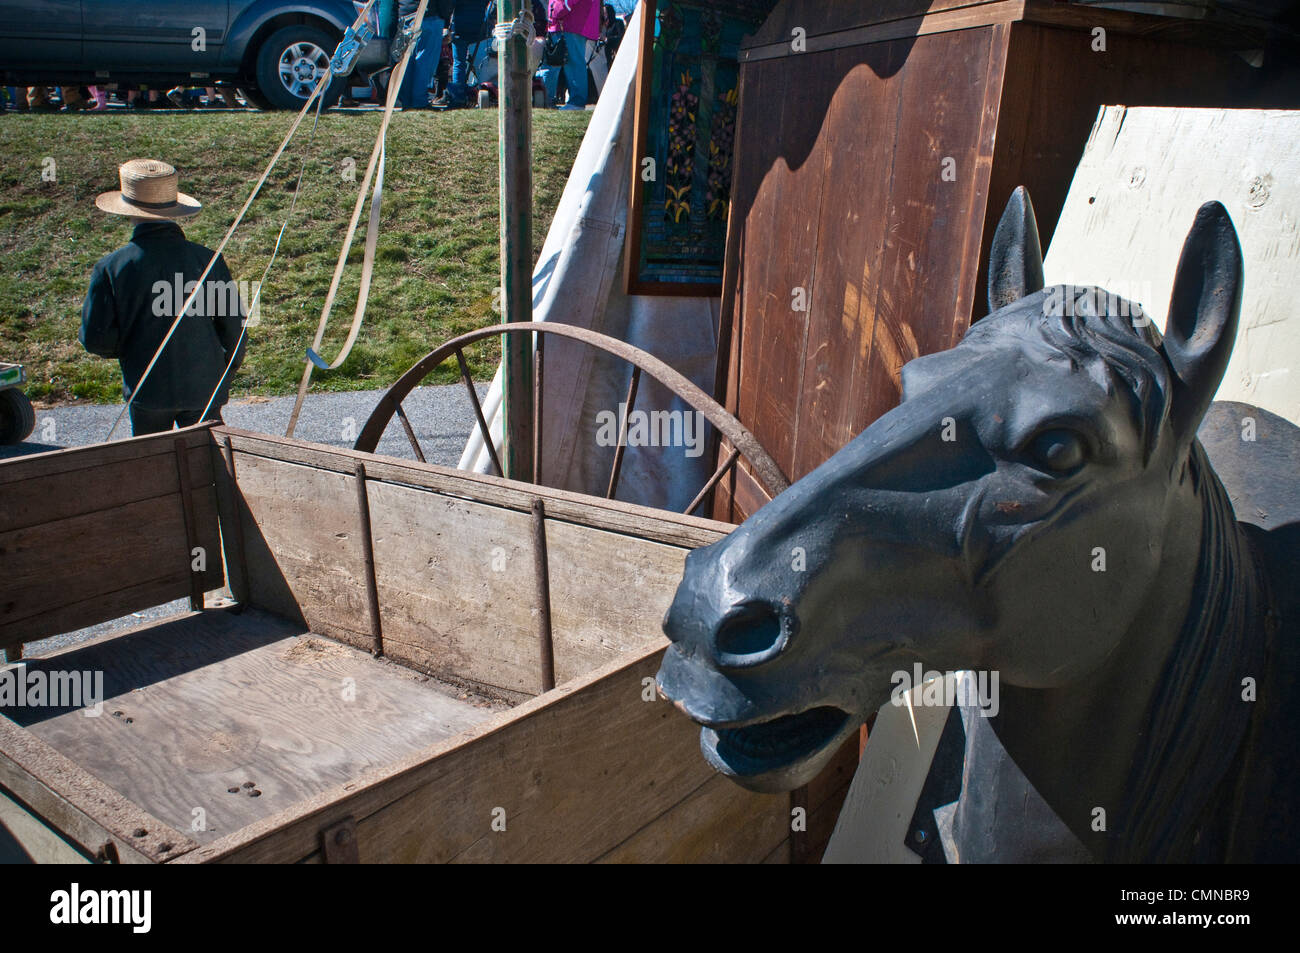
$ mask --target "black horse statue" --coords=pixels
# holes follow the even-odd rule
[[[1163,337],[1135,305],[1096,288],[1044,287],[1038,233],[1027,194],[1015,192],[995,236],[989,282],[990,309],[957,346],[903,367],[903,402],[720,542],[692,553],[663,627],[671,642],[658,676],[660,692],[700,725],[702,753],[715,768],[755,791],[780,792],[807,783],[866,718],[889,700],[896,673],[924,667],[999,673],[1001,694],[990,724],[1010,759],[1091,858],[1101,861],[1295,861],[1300,843],[1297,803],[1300,744],[1297,635],[1300,430],[1240,403],[1215,416],[1214,466],[1198,434],[1233,350],[1244,270],[1236,230],[1218,202],[1201,207],[1182,250]]]

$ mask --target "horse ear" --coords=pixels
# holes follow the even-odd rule
[[[1044,281],[1041,246],[1032,202],[1026,189],[1019,185],[1012,194],[996,229],[991,248],[988,281],[988,303],[990,313],[1043,289]]]
[[[1179,436],[1194,434],[1224,375],[1235,342],[1240,306],[1244,262],[1237,234],[1226,209],[1217,200],[1201,206],[1183,246],[1176,273],[1163,340],[1164,353],[1176,379],[1171,405],[1171,417]]]

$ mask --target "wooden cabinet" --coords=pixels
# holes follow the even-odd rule
[[[761,441],[792,481],[816,467],[899,401],[899,370],[912,357],[952,347],[984,311],[988,247],[1001,210],[1016,184],[1029,187],[1046,249],[1100,105],[1294,105],[1262,97],[1263,76],[1229,48],[1251,42],[1202,23],[1033,0],[994,2],[891,0],[869,3],[784,0],[742,50],[736,160],[724,275],[718,397]],[[762,491],[741,467],[715,493],[714,516],[738,522],[766,501]]]

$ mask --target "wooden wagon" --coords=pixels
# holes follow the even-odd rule
[[[712,772],[698,754],[697,729],[655,694],[652,681],[665,643],[658,628],[688,550],[719,538],[727,524],[358,452],[203,425],[182,431],[0,462],[0,643],[12,660],[0,674],[11,691],[0,719],[0,818],[30,856],[153,862],[266,861],[780,861],[820,856],[847,773],[791,798],[749,794]],[[12,662],[29,642],[111,620],[187,596],[192,611]],[[47,697],[14,704],[17,682],[46,685]],[[81,700],[54,696],[78,683],[89,687]]]

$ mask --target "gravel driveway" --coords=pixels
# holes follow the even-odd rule
[[[462,384],[416,388],[402,403],[428,462],[456,467],[476,418]],[[123,405],[86,405],[37,409],[36,429],[25,443],[14,446],[0,446],[0,459],[104,441]],[[304,402],[294,437],[298,439],[349,448],[384,392],[380,390],[310,394]],[[261,433],[284,435],[294,398],[248,398],[227,403],[222,415],[231,426]],[[416,458],[398,421],[393,421],[376,450],[380,454],[410,459]],[[116,440],[130,436],[130,421],[125,418],[114,435]],[[487,393],[487,384],[479,384],[480,397]]]

